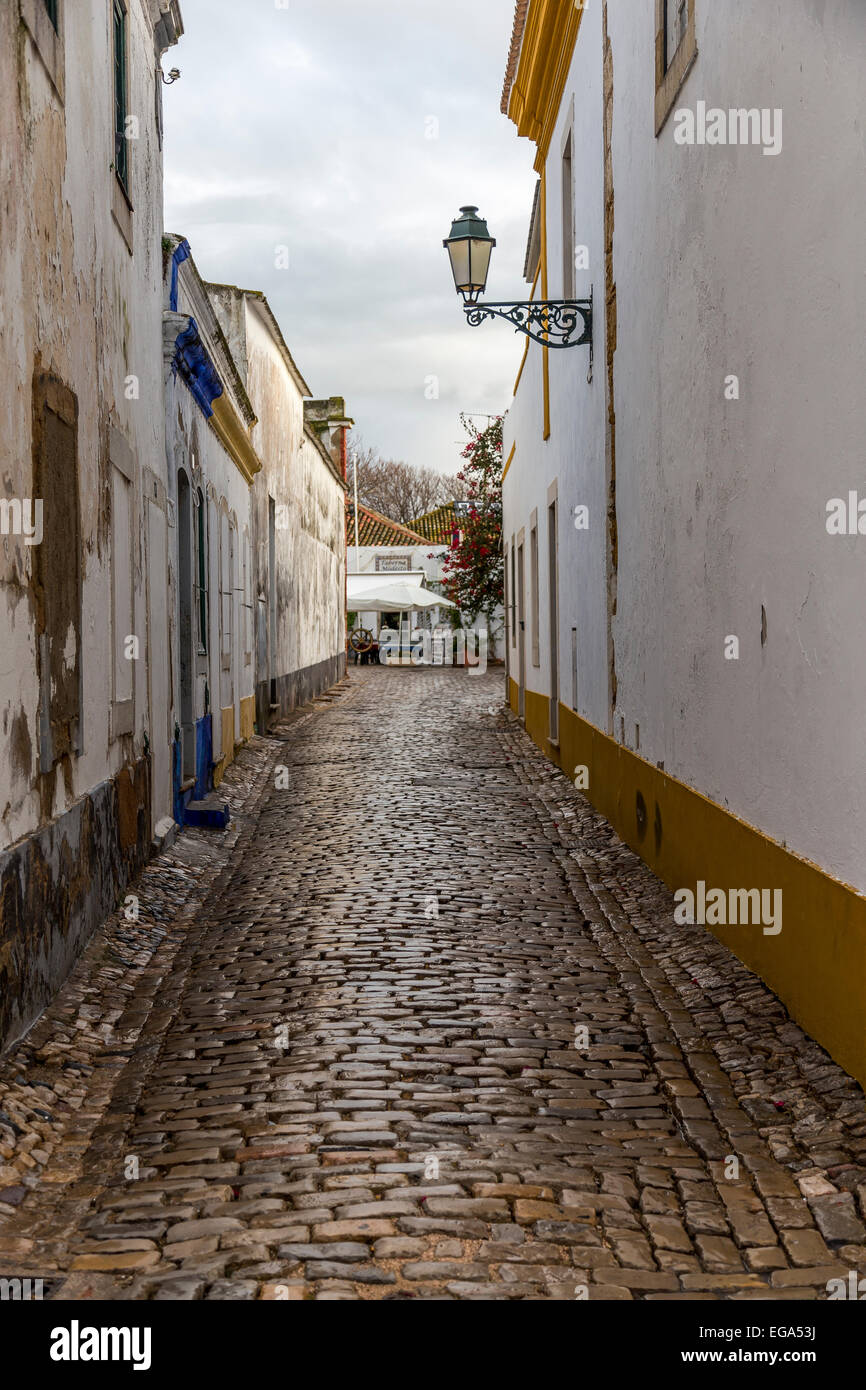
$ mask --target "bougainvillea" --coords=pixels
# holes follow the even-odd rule
[[[502,418],[497,416],[484,430],[478,430],[467,416],[461,416],[461,421],[470,438],[462,454],[465,463],[456,477],[466,486],[467,498],[460,506],[451,548],[443,561],[445,595],[457,604],[462,619],[473,625],[480,614],[485,616],[492,640],[496,611],[503,602],[502,506],[501,493],[503,457]]]

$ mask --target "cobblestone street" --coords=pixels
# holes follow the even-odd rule
[[[866,1274],[866,1120],[860,1088],[792,1021],[770,991],[704,929],[674,926],[672,896],[534,746],[502,705],[502,673],[355,668],[341,687],[241,755],[224,786],[234,813],[228,832],[190,831],[147,869],[139,884],[140,921],[112,918],[32,1034],[0,1063],[0,1275],[46,1279],[49,1296],[64,1299],[826,1299],[828,1279]]]

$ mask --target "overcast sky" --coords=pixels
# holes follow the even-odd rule
[[[165,89],[166,228],[187,236],[202,277],[265,291],[298,365],[316,396],[342,395],[364,441],[386,455],[456,472],[461,412],[498,412],[508,407],[524,344],[501,320],[470,329],[465,323],[442,243],[461,204],[477,202],[498,242],[488,286],[489,299],[528,298],[522,272],[535,179],[532,147],[500,113],[499,105],[514,12],[513,0],[288,0],[181,0],[186,34],[163,61],[182,70],[182,80]],[[426,379],[439,377],[439,400],[425,399]],[[276,268],[275,247],[288,246],[289,269]]]

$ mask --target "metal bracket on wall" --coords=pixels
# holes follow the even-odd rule
[[[590,363],[593,351],[593,295],[588,300],[546,301],[481,303],[463,306],[468,324],[474,327],[491,318],[498,317],[512,324],[516,332],[522,333],[543,346],[560,349],[587,344],[590,349]]]

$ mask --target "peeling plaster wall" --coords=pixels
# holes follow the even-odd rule
[[[148,727],[146,568],[142,470],[165,477],[161,366],[161,273],[162,159],[156,126],[154,34],[141,0],[129,3],[129,112],[139,117],[139,139],[129,142],[131,212],[116,223],[112,208],[124,207],[114,171],[113,94],[110,5],[63,5],[63,59],[56,85],[15,0],[6,0],[0,11],[0,386],[4,427],[0,435],[0,499],[34,498],[39,481],[34,465],[33,379],[52,381],[74,401],[80,535],[81,619],[62,638],[50,631],[50,670],[75,660],[80,667],[79,724],[72,749],[54,749],[53,766],[40,772],[40,589],[57,594],[65,581],[72,527],[62,541],[27,547],[22,536],[0,534],[0,849],[20,855],[22,931],[42,935],[22,952],[4,915],[0,992],[19,990],[28,1001],[19,1023],[60,983],[79,946],[146,854],[150,829],[124,848],[117,817],[120,779],[135,767],[139,788]],[[27,880],[39,854],[26,838],[62,840],[67,812],[82,829],[72,837],[82,876],[67,894],[56,878],[65,861],[45,852],[38,879]],[[112,458],[119,450],[131,471],[131,524],[128,542],[112,557]],[[130,717],[121,722],[113,706],[114,642],[138,636],[142,657],[132,663]],[[128,618],[112,626],[113,559],[129,571],[132,607]],[[41,951],[38,979],[24,978]],[[44,19],[43,5],[30,10]]]
[[[0,856],[0,1045],[10,1045],[27,1030],[66,978],[93,932],[116,906],[132,867],[145,863],[150,849],[150,810],[149,763],[143,759],[79,799],[69,812]]]
[[[148,713],[144,662],[135,664],[135,734],[112,741],[109,714],[113,657],[107,614],[111,612],[110,426],[114,425],[127,441],[139,466],[147,465],[164,477],[160,363],[161,320],[160,283],[161,156],[155,131],[153,35],[139,3],[130,5],[130,112],[141,113],[140,139],[132,145],[133,256],[111,215],[114,189],[111,57],[108,13],[95,24],[91,10],[65,6],[65,103],[61,105],[14,2],[0,11],[0,179],[4,230],[0,242],[0,296],[5,310],[0,346],[0,391],[4,404],[4,429],[0,434],[0,497],[33,497],[31,382],[37,366],[55,376],[77,397],[79,490],[82,534],[81,754],[72,761],[69,785],[57,778],[49,813],[59,815],[81,795],[141,752]],[[0,651],[0,717],[7,738],[23,713],[33,753],[27,766],[25,738],[18,737],[15,757],[0,759],[0,844],[8,845],[36,828],[42,819],[36,761],[38,692],[32,581],[36,551],[19,537],[1,536],[0,577],[4,631]],[[141,505],[137,505],[132,558],[137,634],[145,631]],[[125,380],[137,375],[139,400],[125,399]]]
[[[585,349],[550,353],[551,437],[544,443],[540,349],[532,347],[505,427],[505,453],[517,449],[503,488],[506,538],[526,528],[527,602],[530,512],[539,510],[541,614],[547,604],[546,492],[557,477],[560,503],[560,699],[571,705],[571,628],[579,630],[579,715],[633,750],[645,759],[860,891],[866,891],[866,804],[860,792],[866,766],[857,720],[864,677],[863,537],[829,537],[825,525],[827,500],[864,490],[862,450],[866,429],[863,250],[866,8],[839,0],[750,0],[736,8],[697,1],[697,59],[673,106],[782,108],[783,153],[766,157],[758,147],[675,145],[673,115],[655,138],[654,5],[607,5],[613,94],[610,175],[615,196],[612,262],[618,325],[609,401],[605,311],[603,11],[599,4],[585,10],[547,163],[547,248],[551,298],[562,294],[561,142],[574,104],[575,242],[589,246],[590,271],[577,273],[577,295],[595,289],[595,381],[587,387]],[[617,599],[612,628],[617,703],[610,705],[606,552],[606,421],[612,404],[616,422]],[[527,688],[549,694],[544,617],[540,669],[527,660]],[[590,531],[575,532],[570,512],[578,503],[590,507]],[[723,659],[728,634],[740,637],[740,661]],[[740,401],[723,398],[727,375],[739,375]]]
[[[211,291],[236,363],[246,363],[245,384],[258,420],[251,437],[264,466],[253,487],[257,654],[257,715],[260,727],[267,715],[270,676],[276,680],[276,701],[286,711],[338,679],[345,665],[345,492],[310,438],[304,435],[303,396],[255,299],[230,290]],[[269,497],[274,499],[276,515],[276,649],[270,652]]]
[[[264,464],[262,481],[285,514],[278,512],[277,539],[278,626],[276,663],[279,676],[312,667],[344,650],[344,637],[345,493],[303,431],[303,399],[253,301],[247,301],[248,389],[260,421],[252,436]],[[258,538],[267,537],[267,527],[258,529]]]

